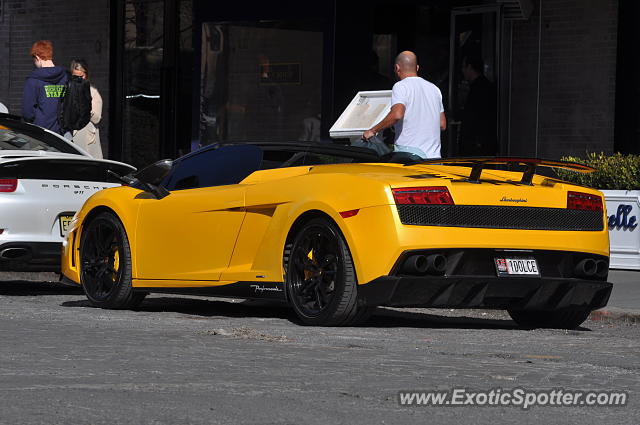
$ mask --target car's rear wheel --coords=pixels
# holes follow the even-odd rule
[[[525,327],[557,328],[558,329],[573,329],[579,327],[589,316],[591,310],[585,309],[570,309],[572,310],[552,311],[535,311],[513,310],[507,310],[514,321],[519,325]]]
[[[116,309],[133,308],[141,303],[146,294],[133,292],[131,277],[131,255],[128,239],[124,227],[116,215],[110,212],[102,212],[87,224],[82,233],[80,248],[80,273],[81,283],[87,297],[92,304],[98,307]]]
[[[345,240],[337,226],[326,218],[314,218],[302,226],[288,245],[285,253],[286,287],[288,298],[295,312],[305,324],[325,326],[346,326],[364,322],[369,316],[373,309],[357,305],[357,280],[352,258]]]

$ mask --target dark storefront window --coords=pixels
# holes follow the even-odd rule
[[[621,0],[619,5],[618,45],[617,60],[615,127],[615,150],[626,154],[640,154],[640,80],[638,76],[640,72],[640,57],[637,52],[640,41],[640,28],[638,24],[640,17],[640,3],[636,0]]]
[[[259,140],[270,141],[302,140],[320,141],[322,72],[323,66],[323,32],[320,23],[298,21],[294,23],[283,21],[256,22],[202,22],[200,97],[200,144],[205,145],[222,140],[235,141]]]
[[[357,92],[365,90],[389,90],[394,83],[393,60],[402,49],[417,52],[420,66],[419,75],[440,87],[451,130],[443,134],[443,155],[454,155],[461,152],[459,136],[467,88],[461,74],[461,61],[468,51],[476,50],[485,61],[487,78],[494,84],[499,83],[499,7],[474,7],[462,12],[456,8],[471,3],[466,0],[448,2],[375,0],[371,1],[293,3],[288,1],[219,3],[202,0],[118,0],[116,17],[122,21],[115,45],[125,47],[114,51],[116,75],[119,80],[114,82],[114,139],[121,142],[110,151],[113,157],[140,167],[163,157],[176,157],[204,145],[224,141],[329,141],[329,129]]]
[[[448,156],[487,156],[496,155],[500,149],[498,142],[498,83],[500,42],[499,38],[500,10],[498,6],[486,6],[457,9],[452,12],[450,64],[449,111],[449,138],[447,146]]]
[[[125,7],[125,44],[123,66],[123,88],[124,94],[123,117],[123,143],[122,160],[138,167],[151,163],[158,158],[160,149],[159,142],[159,119],[161,96],[161,75],[163,56],[164,1],[143,1],[127,0]]]
[[[199,136],[192,133],[192,114],[197,113],[192,110],[192,99],[198,95],[193,92],[193,82],[197,74],[194,67],[193,24],[193,0],[180,0],[178,11],[178,32],[177,49],[176,80],[177,84],[175,118],[176,126],[175,133],[175,155],[179,156],[192,151],[192,140]],[[163,156],[170,157],[174,155],[171,150],[166,150]]]

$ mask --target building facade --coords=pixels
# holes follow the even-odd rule
[[[466,103],[471,85],[461,70],[470,58],[481,57],[490,90],[483,101],[483,122],[491,122],[496,154],[557,158],[589,152],[637,152],[639,97],[635,72],[639,70],[634,48],[639,32],[635,27],[639,9],[633,0],[513,0],[469,1],[419,0],[223,2],[199,0],[96,0],[90,3],[73,0],[0,0],[0,100],[13,112],[20,112],[23,82],[33,66],[28,49],[37,38],[54,41],[56,65],[64,65],[77,56],[87,59],[92,69],[92,80],[106,101],[102,131],[105,155],[141,166],[163,157],[175,157],[202,145],[228,140],[329,140],[328,130],[357,91],[390,89],[393,83],[393,59],[400,50],[413,50],[418,54],[421,75],[441,87],[449,126],[442,139],[444,155],[454,156],[466,151],[471,109]]]

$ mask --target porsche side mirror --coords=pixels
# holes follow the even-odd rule
[[[145,189],[155,195],[159,200],[170,194],[161,184],[164,178],[168,175],[172,168],[173,161],[169,159],[165,159],[156,162],[133,174],[134,178],[143,185]]]

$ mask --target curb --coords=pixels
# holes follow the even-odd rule
[[[613,307],[609,307],[607,308],[593,311],[589,316],[588,320],[608,322],[635,324],[640,323],[640,310],[624,309]]]

